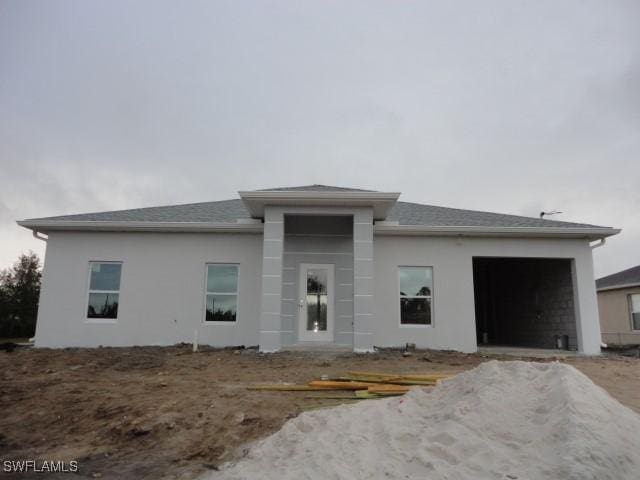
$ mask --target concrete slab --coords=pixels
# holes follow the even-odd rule
[[[478,353],[482,354],[497,355],[507,355],[520,357],[543,358],[559,357],[563,358],[574,357],[578,355],[578,352],[572,351],[553,349],[528,348],[524,347],[499,346],[478,346]]]

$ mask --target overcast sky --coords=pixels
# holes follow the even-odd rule
[[[597,276],[640,265],[640,1],[625,1],[309,1],[56,1],[0,0],[0,267],[6,267],[29,248],[43,255],[44,244],[14,222],[20,218],[235,198],[237,190],[317,183],[403,192],[401,200],[535,216],[542,210],[563,210],[556,219],[619,227],[624,232],[594,251]]]

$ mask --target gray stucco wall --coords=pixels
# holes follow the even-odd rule
[[[335,277],[334,320],[334,344],[353,346],[353,220],[351,216],[285,216],[284,231],[282,301],[282,328],[281,345],[290,345],[298,343],[299,335],[298,307],[299,293],[300,263],[333,264]]]
[[[572,258],[571,273],[574,289],[572,293],[577,323],[576,334],[578,346],[581,352],[594,354],[600,352],[600,332],[593,273],[592,253],[587,240],[561,239],[475,238],[374,236],[375,300],[376,320],[373,339],[376,346],[400,346],[412,341],[422,348],[450,349],[472,352],[477,350],[473,277],[473,256],[552,258]],[[433,324],[429,326],[400,326],[398,266],[432,266],[434,282],[433,295]]]
[[[217,346],[258,344],[276,350],[280,348],[283,327],[281,322],[283,261],[289,261],[284,253],[284,213],[276,209],[267,213],[264,238],[260,234],[107,233],[54,232],[49,236],[36,338],[37,346],[161,345],[192,341],[194,330],[198,329],[200,342]],[[476,351],[476,339],[472,261],[474,256],[572,258],[573,300],[577,322],[576,336],[579,349],[586,353],[599,353],[600,336],[591,251],[586,240],[373,236],[370,209],[333,209],[303,209],[305,214],[353,214],[354,349],[367,350],[374,346],[399,346],[411,341],[421,347]],[[238,263],[240,267],[238,322],[230,325],[204,325],[204,282],[206,263]],[[399,326],[398,266],[432,266],[434,270],[434,317],[432,326]],[[85,321],[89,264],[92,260],[123,261],[119,315],[116,323],[92,323]],[[337,277],[335,282],[348,283],[348,277]]]
[[[200,343],[218,346],[258,344],[259,314],[261,283],[262,236],[253,234],[195,234],[54,232],[49,235],[47,247],[36,335],[36,346],[47,347],[84,346],[170,345],[180,342],[191,342],[197,328]],[[239,301],[236,323],[225,325],[204,324],[205,269],[207,263],[237,263],[239,267]],[[117,321],[90,321],[86,319],[89,261],[123,261],[121,280],[120,301]]]

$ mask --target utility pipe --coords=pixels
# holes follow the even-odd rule
[[[600,239],[599,242],[593,245],[590,245],[591,249],[593,250],[602,246],[606,243],[606,239],[604,237]]]

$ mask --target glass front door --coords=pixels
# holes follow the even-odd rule
[[[299,328],[301,341],[333,341],[333,288],[334,266],[330,264],[300,264],[300,296],[298,304],[299,310]]]

